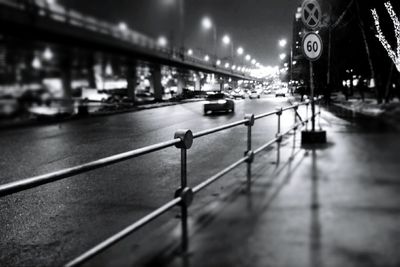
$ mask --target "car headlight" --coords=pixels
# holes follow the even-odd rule
[[[225,100],[218,100],[218,102],[216,103],[221,104],[225,104],[228,102]]]

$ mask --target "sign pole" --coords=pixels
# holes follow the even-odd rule
[[[309,60],[309,67],[310,79],[309,83],[310,91],[312,115],[311,114],[312,130],[310,131],[306,130],[302,132],[302,145],[320,144],[327,143],[326,132],[321,129],[317,132],[315,126],[316,118],[315,95],[314,73],[313,66],[313,61],[317,61],[322,54],[323,50],[323,43],[321,38],[318,32],[314,32],[320,25],[322,14],[320,6],[316,0],[304,0],[302,7],[302,19],[304,24],[310,31],[303,37],[302,46],[303,54],[305,58]]]
[[[311,61],[309,62],[310,70],[310,89],[311,97],[312,103],[311,101],[312,115],[312,131],[315,132],[315,100],[314,102],[315,94],[314,80],[313,77],[314,76],[313,69],[313,62]]]

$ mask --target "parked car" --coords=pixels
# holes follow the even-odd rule
[[[252,90],[249,95],[249,99],[260,99],[260,95],[256,90]]]
[[[94,88],[82,88],[82,94],[81,98],[86,102],[105,102],[109,97],[109,95]]]
[[[235,109],[235,104],[233,100],[229,99],[227,95],[222,93],[214,93],[216,94],[211,94],[207,96],[206,100],[207,100],[205,104],[204,105],[204,114],[207,115],[210,111],[211,113],[216,112],[231,112],[233,113]]]

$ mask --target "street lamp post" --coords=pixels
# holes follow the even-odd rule
[[[243,66],[244,62],[244,58],[243,57],[244,51],[243,47],[239,47],[237,50],[237,54],[241,57],[241,63]]]
[[[217,58],[217,29],[216,24],[212,22],[212,20],[208,17],[204,17],[202,21],[202,25],[205,30],[210,30],[212,27],[213,32],[214,50],[214,57]],[[180,0],[182,1],[184,0]]]
[[[230,35],[224,35],[222,39],[224,45],[230,45],[230,55],[232,63],[233,61],[233,54],[234,54],[233,52],[234,48],[232,39],[228,36]]]
[[[184,51],[185,51],[184,45],[185,31],[185,26],[184,9],[184,0],[179,0],[179,18],[180,36],[180,40],[181,50]]]

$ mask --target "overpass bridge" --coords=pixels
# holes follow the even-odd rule
[[[200,51],[194,51],[190,56],[184,48],[169,47],[161,45],[155,40],[145,35],[130,29],[126,26],[116,25],[88,16],[79,12],[45,0],[0,0],[0,32],[7,36],[12,36],[25,41],[50,43],[61,47],[63,52],[75,49],[82,49],[92,55],[94,51],[116,55],[120,58],[124,58],[124,63],[128,70],[128,90],[130,86],[130,81],[136,81],[137,77],[133,71],[138,64],[148,64],[152,69],[155,97],[160,99],[162,90],[160,69],[162,65],[180,69],[184,72],[189,70],[206,73],[235,80],[257,80],[250,76],[247,69],[233,70],[232,66],[236,63],[232,62],[229,67],[217,63],[217,59],[209,55],[209,60],[205,60],[206,54]],[[63,77],[63,83],[67,91],[70,83],[71,70],[71,53],[68,53],[61,62]]]

